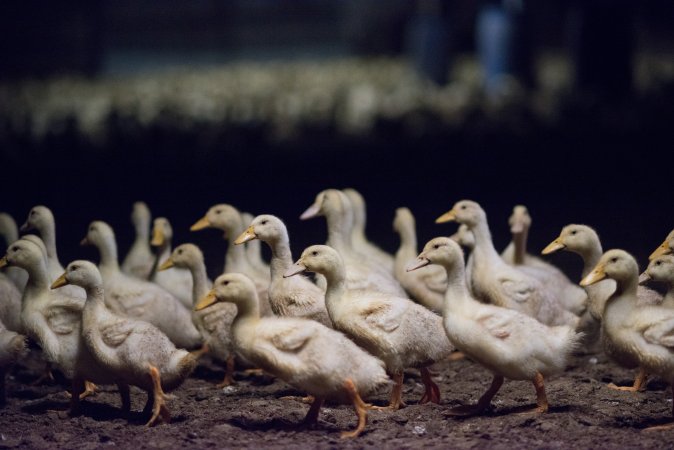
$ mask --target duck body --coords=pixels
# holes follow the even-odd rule
[[[21,310],[21,302],[22,294],[15,282],[3,273],[0,273],[0,322],[2,322],[9,331],[22,332],[22,328],[20,316]]]
[[[99,266],[102,277],[106,303],[112,312],[147,322],[162,330],[177,346],[185,348],[195,348],[201,344],[201,337],[192,322],[190,312],[178,299],[156,284],[127,275],[120,271],[117,259],[116,244],[113,229],[103,221],[94,221],[90,225],[83,243],[95,245],[99,250],[101,257]]]
[[[324,291],[303,276],[289,277],[283,277],[284,273],[293,265],[288,234],[286,226],[279,218],[272,215],[260,215],[253,219],[249,226],[236,240],[235,244],[239,245],[245,242],[249,243],[255,240],[260,240],[264,242],[270,247],[272,254],[270,269],[271,281],[268,292],[271,309],[275,315],[283,317],[299,317],[318,321],[326,326],[332,327],[324,302]]]
[[[447,285],[446,275],[442,268],[435,266],[428,266],[415,271],[408,272],[406,268],[417,256],[417,241],[414,216],[408,208],[397,208],[394,223],[394,228],[400,236],[400,245],[395,255],[394,271],[396,278],[409,296],[418,303],[435,312],[440,313],[444,302],[444,295]]]
[[[146,280],[150,277],[155,260],[155,256],[152,252],[150,246],[150,229],[151,213],[147,205],[143,202],[135,202],[133,206],[131,218],[135,231],[135,238],[133,243],[125,257],[121,265],[122,272],[135,277]]]

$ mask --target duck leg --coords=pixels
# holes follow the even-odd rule
[[[648,376],[646,372],[643,368],[639,368],[639,371],[634,379],[633,386],[618,386],[613,383],[609,383],[607,386],[611,389],[622,391],[635,392],[641,391],[645,389],[646,384]]]
[[[84,390],[80,395],[80,399],[83,399],[96,393],[96,386],[94,383],[85,380],[84,383]]]
[[[162,390],[159,370],[155,367],[150,365],[150,374],[153,384],[153,399],[152,416],[146,424],[147,427],[153,426],[160,415],[162,416],[162,420],[168,424],[170,421],[170,413],[166,405],[166,400],[168,399],[168,395],[164,393],[163,388]]]
[[[391,377],[394,381],[394,385],[391,392],[390,398],[389,405],[384,407],[378,406],[369,406],[368,409],[381,410],[397,410],[407,405],[402,401],[402,392],[403,388],[404,374],[402,370],[401,372],[393,374]]]
[[[364,429],[367,422],[367,410],[369,405],[364,402],[360,396],[352,380],[348,379],[344,382],[344,386],[352,403],[358,419],[358,425],[353,431],[340,433],[342,438],[353,438],[359,436]]]
[[[537,406],[529,410],[521,412],[523,414],[538,413],[543,413],[547,412],[549,408],[549,404],[547,398],[545,390],[544,382],[544,378],[542,374],[537,373],[532,381],[533,381],[537,396]]]
[[[425,366],[420,369],[422,381],[426,389],[424,394],[419,403],[424,404],[430,401],[431,402],[438,404],[440,403],[440,392],[439,388],[436,383],[434,383],[432,379],[429,371]]]
[[[234,370],[235,361],[234,359],[234,355],[230,354],[226,361],[226,368],[225,375],[222,382],[217,384],[216,386],[219,390],[225,387],[236,383],[233,376]]]
[[[504,378],[503,376],[495,374],[493,378],[492,383],[488,390],[481,396],[476,405],[467,405],[454,408],[449,411],[449,415],[466,416],[478,414],[482,412],[490,405],[491,401],[503,384]]]
[[[190,352],[192,356],[196,359],[198,359],[204,355],[205,354],[209,352],[209,347],[208,345],[205,341],[201,348]]]
[[[51,365],[50,363],[46,363],[42,373],[41,374],[37,379],[33,381],[30,385],[33,386],[39,385],[47,381],[51,382],[55,381],[54,375],[53,374],[51,370]]]
[[[121,411],[123,416],[128,416],[130,413],[131,404],[130,399],[130,390],[128,385],[119,383],[117,385],[121,400]]]
[[[317,424],[317,422],[320,410],[324,402],[324,398],[317,398],[319,397],[313,398],[313,401],[310,408],[305,417],[302,424],[309,426],[313,426]]]

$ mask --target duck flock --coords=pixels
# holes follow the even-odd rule
[[[526,244],[531,219],[525,206],[517,205],[509,220],[513,242],[499,255],[492,241],[485,211],[475,201],[461,200],[435,221],[461,224],[454,236],[433,238],[418,252],[414,216],[408,208],[398,208],[393,224],[401,240],[396,255],[387,254],[365,236],[366,210],[363,197],[354,189],[328,189],[319,193],[300,219],[324,216],[329,234],[325,245],[311,245],[296,260],[291,254],[288,231],[282,219],[272,215],[251,216],[228,204],[214,205],[190,230],[221,229],[228,243],[223,274],[209,281],[202,251],[190,242],[172,248],[173,232],[168,218],[152,219],[146,204],[137,201],[131,212],[137,238],[120,265],[113,228],[103,221],[91,222],[81,243],[99,250],[99,264],[77,259],[63,268],[56,253],[55,218],[47,206],[33,206],[19,236],[15,221],[8,214],[0,214],[0,232],[7,242],[7,251],[0,261],[0,400],[4,400],[4,373],[28,351],[28,338],[41,348],[45,374],[56,368],[71,382],[70,414],[77,414],[81,399],[95,392],[97,385],[117,385],[123,414],[130,414],[130,385],[147,391],[147,426],[170,421],[170,392],[180,386],[206,352],[225,366],[225,377],[216,387],[231,385],[236,367],[274,375],[306,394],[311,405],[303,421],[314,425],[325,400],[353,406],[358,425],[341,436],[354,438],[365,430],[368,409],[397,410],[406,404],[402,394],[404,370],[419,368],[425,391],[419,403],[440,402],[441,393],[428,368],[438,361],[466,358],[493,373],[492,384],[475,404],[452,408],[446,414],[463,416],[484,413],[506,379],[531,381],[536,394],[536,405],[529,413],[542,414],[550,408],[544,385],[549,376],[564,371],[571,354],[605,352],[616,364],[636,370],[633,386],[608,386],[623,391],[640,391],[649,375],[673,383],[674,373],[674,230],[652,254],[648,268],[640,275],[635,257],[617,248],[604,253],[597,233],[587,225],[569,224],[541,253],[574,252],[583,259],[583,279],[577,285],[546,259],[527,253]],[[366,402],[371,395],[382,389],[390,390],[390,401],[381,407]],[[644,285],[662,281],[669,290],[664,296]],[[269,263],[261,257],[261,241],[272,250]],[[673,421],[647,430],[674,428]]]

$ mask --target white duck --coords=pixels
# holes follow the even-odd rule
[[[314,245],[305,249],[297,263],[286,272],[286,277],[306,271],[321,273],[327,279],[327,289],[325,299],[327,310],[335,329],[344,332],[359,345],[383,361],[395,384],[392,391],[388,409],[397,409],[404,404],[402,400],[403,369],[415,367],[420,369],[425,391],[420,403],[431,401],[437,403],[441,400],[438,386],[432,380],[427,367],[438,361],[447,358],[453,350],[444,333],[441,317],[411,300],[378,291],[348,289],[346,281],[346,271],[340,254],[333,248],[323,245]]]
[[[246,359],[297,388],[315,397],[304,420],[305,424],[316,424],[320,408],[326,399],[352,404],[358,417],[358,426],[351,432],[342,432],[342,438],[357,437],[365,428],[368,405],[363,402],[360,395],[367,395],[388,381],[381,361],[367,353],[342,334],[312,320],[286,317],[275,317],[261,318],[255,284],[243,274],[227,273],[217,278],[212,291],[196,305],[197,310],[206,308],[216,302],[230,302],[235,304],[238,312],[232,327],[232,333],[237,351]]]
[[[92,245],[96,247],[100,254],[99,268],[104,282],[106,302],[113,312],[146,321],[156,326],[165,333],[178,347],[194,348],[200,345],[200,334],[191,322],[190,311],[184,307],[178,299],[156,284],[127,275],[120,271],[117,256],[117,249],[114,232],[108,224],[102,221],[94,221],[89,226],[86,237],[82,241],[82,245]]]
[[[253,240],[246,243],[245,247],[246,251],[246,255],[249,262],[261,276],[267,276],[270,272],[270,266],[263,260],[261,252],[261,242],[258,240]],[[253,221],[254,217],[252,214],[245,212],[241,212],[242,224],[249,224]]]
[[[193,308],[193,283],[192,276],[189,270],[180,267],[170,271],[152,271],[151,280],[178,298],[185,307],[189,309]],[[154,220],[151,245],[157,249],[156,261],[158,266],[170,257],[172,249],[173,230],[169,221],[163,217],[159,217]]]
[[[411,298],[431,310],[440,313],[444,300],[444,295],[447,285],[446,275],[440,267],[432,266],[412,272],[406,271],[407,265],[417,257],[417,239],[415,227],[415,219],[410,210],[403,207],[396,210],[393,227],[400,237],[400,245],[395,256],[395,277]]]
[[[200,332],[204,345],[203,351],[210,353],[216,359],[226,363],[226,369],[223,381],[217,385],[218,389],[234,383],[234,355],[232,350],[231,333],[231,326],[236,314],[236,308],[233,304],[222,303],[207,309],[198,311],[192,310],[191,317],[195,326]],[[193,279],[192,299],[194,307],[207,293],[213,283],[208,279],[203,255],[201,251],[196,245],[187,243],[176,247],[169,258],[164,261],[158,270],[163,271],[171,268],[189,270]]]
[[[228,204],[217,204],[209,209],[204,217],[191,226],[190,231],[196,231],[208,228],[215,228],[224,231],[224,236],[228,241],[227,251],[225,257],[224,273],[232,272],[243,273],[251,277],[257,287],[259,296],[261,300],[261,310],[263,316],[271,315],[271,309],[268,299],[268,291],[270,283],[270,278],[268,273],[263,277],[251,266],[246,255],[245,248],[234,244],[235,239],[245,230],[240,212],[234,207]]]
[[[148,279],[155,262],[155,256],[152,252],[150,246],[150,231],[151,213],[148,207],[144,202],[138,201],[133,204],[131,219],[135,232],[135,239],[131,247],[123,260],[121,267],[122,272],[136,277],[142,279]]]
[[[5,248],[7,248],[14,242],[19,239],[18,227],[12,216],[6,213],[0,213],[0,236],[5,240]],[[23,292],[27,283],[28,275],[24,270],[14,267],[8,267],[5,272],[8,277],[13,281],[20,292]]]
[[[20,228],[21,232],[35,231],[38,233],[45,245],[47,252],[49,276],[53,279],[59,276],[63,271],[63,267],[59,261],[56,246],[55,220],[52,211],[45,206],[39,205],[32,208],[25,223]],[[71,286],[64,289],[64,293],[84,299],[85,295],[84,291],[78,287]]]
[[[657,257],[661,255],[672,254],[674,251],[674,229],[668,235],[661,245],[656,248],[649,257],[649,260],[655,259]]]
[[[580,336],[569,326],[547,326],[529,316],[518,311],[478,302],[467,290],[464,269],[464,256],[458,244],[449,238],[440,237],[429,241],[415,263],[408,270],[415,270],[430,264],[439,264],[446,270],[448,283],[443,312],[444,327],[450,342],[472,359],[495,374],[490,388],[478,401],[477,405],[460,407],[451,411],[452,414],[463,415],[480,413],[486,409],[506,378],[533,381],[537,396],[537,405],[532,412],[542,413],[547,411],[549,407],[544,385],[545,378],[566,369],[567,360],[577,343]]]
[[[318,194],[313,204],[301,215],[300,219],[305,220],[324,215],[327,221],[328,237],[326,244],[339,252],[346,267],[346,281],[349,289],[364,289],[377,290],[402,297],[406,295],[403,289],[391,273],[379,266],[379,263],[353,248],[351,240],[351,229],[353,222],[353,215],[348,197],[341,191],[334,189],[327,189]]]
[[[93,263],[86,261],[74,261],[68,265],[67,271],[52,284],[52,290],[71,283],[78,285],[86,290],[87,296],[86,303],[82,312],[82,335],[85,345],[98,364],[102,366],[110,376],[122,383],[139,387],[148,393],[147,411],[152,407],[152,414],[146,425],[153,426],[160,415],[165,422],[170,421],[170,414],[166,405],[168,397],[165,393],[178,387],[192,371],[196,365],[196,359],[188,351],[176,348],[169,338],[156,327],[144,321],[118,315],[110,311],[105,304],[104,284],[99,271]]]
[[[527,252],[527,240],[532,221],[527,208],[522,205],[516,205],[509,220],[513,240],[501,254],[502,259],[509,264],[517,266],[530,275],[538,279],[551,289],[559,292],[559,301],[563,304],[565,309],[581,316],[587,308],[587,294],[585,290],[572,281],[558,268],[544,260]]]
[[[5,264],[20,267],[28,272],[29,278],[22,299],[21,321],[26,334],[38,344],[42,350],[44,358],[59,369],[67,379],[72,380],[71,412],[77,412],[79,399],[94,392],[93,382],[100,384],[109,384],[117,381],[99,366],[82,344],[81,335],[81,315],[85,300],[65,292],[54,292],[49,289],[50,280],[47,265],[46,250],[40,239],[32,235],[31,239],[22,238],[10,246],[5,256],[0,261],[0,267]],[[128,409],[129,401],[128,390],[120,386],[120,392],[124,409]]]
[[[5,391],[5,377],[8,370],[18,359],[27,353],[27,348],[26,337],[9,330],[0,322],[0,408],[4,405],[6,400]]]
[[[609,250],[600,259],[596,267],[581,281],[581,285],[587,286],[607,278],[615,280],[617,289],[606,302],[602,318],[602,336],[606,353],[620,365],[630,368],[639,366],[644,372],[657,375],[670,384],[674,384],[674,342],[671,337],[674,332],[674,309],[653,305],[638,305],[637,291],[639,272],[636,260],[628,253],[622,250]],[[674,427],[674,422],[651,428],[652,429],[670,429]]]
[[[272,215],[260,215],[254,219],[246,230],[235,241],[236,245],[257,240],[263,241],[270,247],[272,254],[270,270],[271,280],[268,293],[271,309],[277,316],[298,317],[316,320],[331,328],[332,324],[325,308],[324,291],[302,276],[286,278],[282,275],[293,265],[287,229],[284,223],[278,218]]]
[[[473,295],[481,301],[523,312],[548,325],[566,325],[577,326],[579,317],[564,309],[558,298],[558,293],[549,289],[538,280],[517,267],[507,264],[495,250],[484,210],[475,201],[463,200],[456,203],[452,209],[437,219],[437,223],[455,221],[467,225],[474,235],[475,243],[471,282]]]
[[[351,231],[351,241],[353,246],[356,251],[367,255],[378,262],[392,274],[394,273],[394,256],[386,252],[374,244],[367,238],[365,233],[367,218],[366,205],[363,196],[356,190],[352,188],[346,188],[341,191],[348,197],[352,209],[353,219],[353,225]]]

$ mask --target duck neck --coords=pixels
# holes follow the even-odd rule
[[[135,238],[134,245],[145,245],[149,247],[150,229],[150,225],[149,220],[143,218],[134,222],[135,233],[136,237]]]
[[[473,253],[477,263],[477,258],[493,263],[502,260],[494,247],[487,221],[485,219],[470,228],[473,233],[475,240],[475,245],[473,251]]]
[[[470,296],[467,289],[466,284],[465,267],[463,262],[449,266],[445,266],[447,277],[447,289],[445,294],[444,309],[446,311],[454,311],[461,308],[470,301]]]
[[[91,343],[90,347],[94,349],[97,357],[101,359],[104,363],[110,363],[117,360],[118,358],[114,350],[109,347],[102,338],[100,328],[97,324],[111,314],[104,303],[104,288],[100,285],[86,288],[87,298],[82,313],[82,332],[86,339]]]
[[[594,240],[591,245],[586,248],[584,248],[577,252],[581,257],[584,263],[582,274],[583,278],[587,276],[597,265],[603,253],[601,244],[598,240]]]
[[[7,224],[2,231],[3,238],[5,239],[6,245],[8,247],[13,243],[18,240],[19,237],[18,230],[15,224],[11,225]]]
[[[209,288],[206,267],[203,258],[198,261],[190,265],[189,268],[193,281],[193,304],[196,305],[196,303],[208,293]]]
[[[282,278],[284,273],[293,265],[292,256],[289,244],[289,239],[286,232],[284,235],[279,236],[274,239],[267,242],[271,250],[272,254],[270,264],[270,268],[271,278],[274,280],[278,280]]]
[[[113,237],[108,236],[104,240],[104,242],[100,245],[98,247],[100,255],[100,262],[99,266],[101,270],[106,271],[119,271],[119,265],[118,260],[116,243]]]
[[[399,224],[398,231],[400,238],[400,245],[396,256],[403,257],[408,260],[414,258],[417,253],[417,238],[413,223],[406,223],[404,224]]]
[[[616,279],[616,289],[614,295],[618,295],[626,297],[635,299],[637,298],[638,280],[638,273],[628,278],[618,281]]]
[[[237,308],[237,314],[234,320],[234,323],[242,321],[256,321],[260,320],[260,311],[258,295],[254,292],[253,296],[246,301],[242,302],[236,304]]]
[[[346,273],[343,264],[338,264],[333,270],[327,271],[321,274],[326,278],[327,285],[325,297],[326,307],[332,318],[332,313],[329,311],[334,311],[346,291]]]
[[[528,230],[525,228],[520,232],[512,234],[512,240],[514,247],[513,264],[517,265],[525,264],[524,263],[526,252],[526,248],[528,236]]]
[[[42,292],[49,289],[49,284],[50,282],[46,262],[45,260],[41,259],[41,260],[22,268],[27,271],[29,277],[27,282],[26,289],[34,292]],[[30,296],[24,296],[25,298]]]
[[[328,232],[328,236],[327,245],[339,250],[347,249],[351,247],[351,241],[347,229],[347,219],[343,212],[341,213],[334,211],[326,215],[326,219]]]
[[[227,229],[225,231],[228,243],[228,246],[225,258],[225,272],[244,272],[246,269],[245,265],[246,263],[245,249],[243,245],[236,245],[234,242],[239,235],[243,232],[242,225],[238,224],[239,225],[234,225]]]
[[[58,261],[58,259],[55,241],[55,225],[52,221],[52,223],[46,225],[38,230],[45,246],[46,247],[47,255],[50,260]]]

